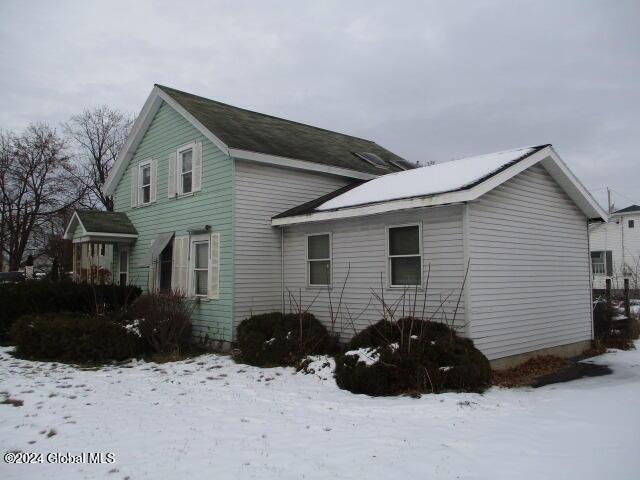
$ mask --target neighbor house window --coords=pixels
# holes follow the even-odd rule
[[[128,246],[120,246],[119,253],[119,284],[124,285],[128,284],[129,257],[129,250]]]
[[[417,286],[421,285],[422,273],[422,265],[420,233],[420,225],[411,225],[409,226],[388,227],[388,258],[389,280],[391,286]]]
[[[613,268],[612,261],[612,251],[591,251],[591,257],[592,271],[594,275],[602,275],[611,276]]]
[[[193,162],[193,147],[188,147],[178,151],[178,193],[183,194],[192,193]]]
[[[193,294],[197,296],[208,296],[209,258],[210,245],[209,239],[200,241],[194,241],[192,245],[193,259],[193,274],[192,278],[193,290]]]
[[[327,286],[331,284],[331,236],[328,234],[307,235],[307,257],[308,285],[313,286]]]
[[[628,220],[628,228],[633,228],[635,227],[635,223],[634,220]]]
[[[146,204],[150,203],[151,197],[151,162],[145,162],[139,166],[139,200],[141,204]]]

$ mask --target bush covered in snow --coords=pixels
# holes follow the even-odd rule
[[[471,340],[457,336],[454,330],[442,323],[404,318],[397,321],[382,320],[359,333],[344,347],[344,352],[337,356],[335,376],[339,387],[353,392],[374,395],[394,395],[406,393],[426,393],[448,391],[468,391],[481,392],[491,384],[491,370],[488,360],[473,344]]]
[[[0,342],[6,342],[9,338],[9,332],[14,321],[24,315],[35,315],[61,311],[91,313],[107,313],[119,310],[140,295],[141,291],[138,287],[113,285],[92,285],[85,283],[76,283],[68,280],[62,281],[53,281],[44,279],[15,283],[0,284],[0,303],[2,310],[0,317]]]
[[[308,355],[327,353],[334,343],[325,326],[309,313],[283,315],[280,311],[253,316],[241,322],[237,328],[237,339],[242,361],[251,365],[267,367],[272,366],[295,366]]]
[[[110,320],[78,314],[58,313],[50,313],[41,315],[23,316],[12,325],[11,334],[16,346],[16,352],[19,356],[30,359],[85,363],[100,363],[113,360],[122,360],[139,356],[142,352],[142,345],[139,337],[125,328],[122,324]]]
[[[170,292],[158,294],[146,294],[137,299],[127,313],[129,319],[127,327],[131,331],[139,335],[150,352],[163,355],[172,354],[178,355],[190,349],[192,338],[192,323],[191,319],[194,307],[193,302],[188,299],[181,292]]]

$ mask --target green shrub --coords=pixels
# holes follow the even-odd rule
[[[143,295],[134,302],[128,313],[132,323],[140,334],[142,340],[151,352],[162,355],[173,354],[177,355],[188,350],[191,346],[192,340],[192,324],[191,320],[194,304],[190,301],[181,292],[171,292],[167,293]]]
[[[141,355],[142,349],[141,341],[137,335],[127,330],[122,324],[106,319],[98,319],[86,315],[65,313],[51,313],[40,315],[30,315],[22,317],[12,325],[11,336],[15,343],[17,355],[25,358],[49,361],[88,363],[100,363],[113,360],[123,360]]]
[[[489,386],[491,379],[491,368],[485,356],[475,348],[471,340],[457,336],[454,330],[442,323],[405,318],[395,322],[382,320],[357,334],[345,346],[342,353],[336,357],[336,381],[339,387],[355,393],[374,395],[394,395],[406,393],[433,393],[445,391],[469,391],[480,392]]]
[[[135,299],[141,292],[140,288],[133,286],[105,285],[92,285],[85,283],[77,283],[67,280],[57,282],[45,279],[13,283],[0,284],[0,342],[7,342],[12,323],[24,315],[35,315],[61,311],[91,313],[107,313],[116,311]]]
[[[241,322],[237,328],[237,340],[243,362],[253,365],[266,367],[273,366],[296,366],[306,355],[325,353],[329,351],[334,343],[325,326],[309,313],[303,314],[283,314],[279,312],[274,312],[253,316]]]

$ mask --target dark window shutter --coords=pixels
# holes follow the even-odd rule
[[[612,276],[613,272],[612,255],[612,251],[606,251],[606,276]]]

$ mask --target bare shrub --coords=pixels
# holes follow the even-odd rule
[[[175,290],[167,293],[156,293],[143,295],[133,304],[130,315],[132,319],[131,328],[137,329],[141,338],[153,353],[163,355],[177,355],[188,350],[191,346],[192,324],[191,318],[196,305],[182,293]]]

